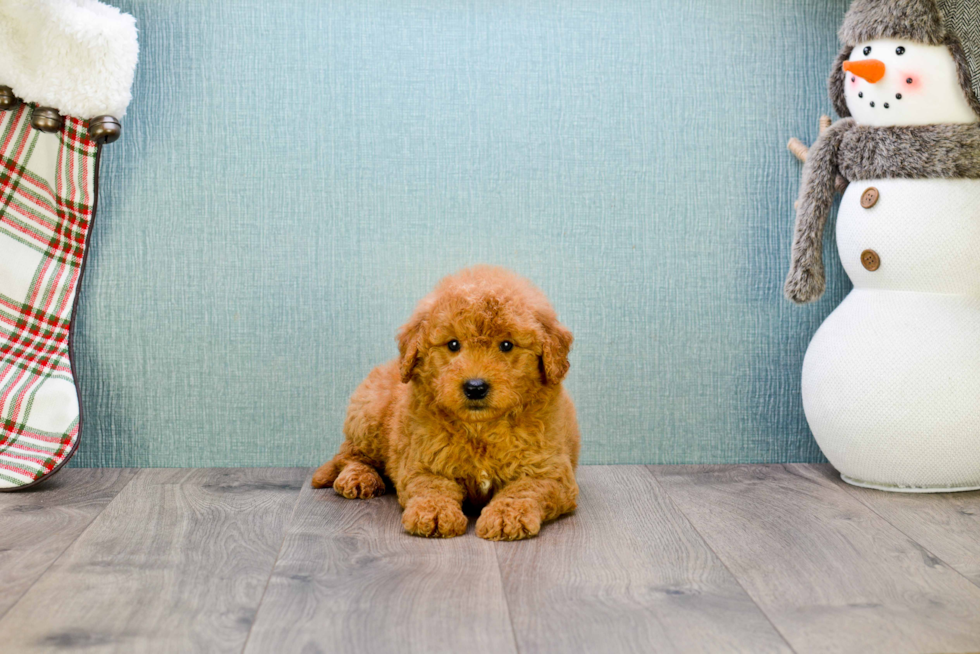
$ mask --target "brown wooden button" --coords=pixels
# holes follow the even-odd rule
[[[860,257],[863,267],[867,270],[873,272],[879,269],[881,263],[880,256],[873,250],[868,249],[862,252]]]
[[[862,195],[860,200],[862,208],[868,209],[872,208],[877,202],[880,196],[879,191],[873,187],[869,187]]]

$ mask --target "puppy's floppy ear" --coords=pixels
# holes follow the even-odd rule
[[[411,379],[419,358],[419,350],[424,334],[429,312],[428,306],[419,306],[410,319],[399,330],[397,335],[400,357],[400,372],[402,383],[408,383]]]
[[[550,384],[557,384],[561,382],[569,370],[570,365],[568,357],[574,339],[572,333],[559,322],[553,313],[537,316],[544,332],[541,361],[545,380]]]

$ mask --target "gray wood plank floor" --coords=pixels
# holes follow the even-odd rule
[[[308,472],[304,470],[229,469],[217,470],[146,470],[141,470],[134,478],[0,621],[3,647],[12,652],[58,651],[115,652],[241,652],[284,536],[286,525]]]
[[[136,471],[123,469],[89,470],[68,469],[60,472],[48,482],[31,491],[6,494],[0,500],[0,610],[0,618],[6,613],[95,518],[132,478]]]
[[[980,652],[980,493],[908,497],[848,487],[826,465],[686,467],[583,467],[579,510],[546,526],[538,538],[519,543],[489,543],[474,536],[432,541],[404,535],[395,497],[353,502],[307,486],[312,469],[66,470],[33,492],[0,494],[0,652],[475,652]]]
[[[727,467],[662,468],[653,472],[701,534],[797,652],[972,652],[980,646],[980,589],[818,472],[807,466]]]
[[[944,562],[980,587],[980,492],[918,495],[891,493],[868,493],[845,483],[831,470],[824,470],[826,478],[842,488],[915,541],[934,553]]]
[[[352,652],[450,652],[464,647],[470,653],[502,653],[516,652],[493,544],[475,537],[473,521],[465,537],[429,540],[408,535],[401,526],[401,510],[395,496],[389,495],[367,501],[346,500],[332,491],[304,488],[246,649],[247,652],[327,652],[339,649]]]
[[[728,652],[732,651],[789,652],[789,647],[727,569],[669,499],[652,475],[642,467],[583,468],[577,475],[583,500],[577,512],[548,526],[542,537],[496,548],[519,647],[522,652]]]

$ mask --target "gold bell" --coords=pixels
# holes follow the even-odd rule
[[[49,107],[36,107],[33,112],[31,120],[32,126],[36,129],[43,132],[56,132],[60,131],[64,123],[64,119],[56,109]]]
[[[6,111],[14,108],[20,104],[19,99],[14,94],[10,86],[0,86],[0,111]]]
[[[99,145],[113,143],[121,136],[121,126],[119,122],[114,116],[104,115],[90,119],[88,123],[88,137]]]

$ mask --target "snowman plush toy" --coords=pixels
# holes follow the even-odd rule
[[[803,173],[786,296],[798,304],[818,300],[825,288],[821,240],[839,176],[849,182],[839,209],[836,236],[842,263],[855,288],[817,330],[803,363],[802,392],[806,418],[821,449],[847,483],[892,491],[931,492],[980,489],[980,100],[972,86],[971,65],[963,46],[949,26],[948,9],[934,0],[854,0],[839,33],[844,47],[830,77],[830,94],[841,119],[824,132],[809,151]],[[963,8],[980,20],[976,0],[963,0]]]

